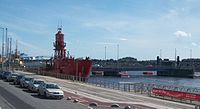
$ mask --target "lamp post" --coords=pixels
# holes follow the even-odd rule
[[[1,62],[2,67],[1,65],[2,69],[1,67],[2,71],[4,66],[3,64],[5,63],[3,63],[4,59],[3,60],[4,56],[4,28],[0,27],[1,30],[2,28],[2,51],[1,60],[2,64]]]
[[[119,44],[117,44],[117,72],[119,72],[119,61],[118,63],[119,59]]]
[[[107,50],[106,52],[107,47],[105,45],[105,59],[106,61],[106,57],[107,53],[106,55]]]

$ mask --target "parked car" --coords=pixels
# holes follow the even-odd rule
[[[20,86],[24,88],[27,88],[30,81],[34,79],[33,77],[32,77],[25,76],[21,78],[20,81]]]
[[[6,78],[7,81],[9,82],[13,82],[15,78],[20,74],[16,73],[10,73]]]
[[[6,79],[9,74],[11,74],[11,72],[7,71],[5,71],[2,76],[2,79]]]
[[[57,98],[61,99],[64,98],[64,93],[59,86],[55,83],[45,83],[41,84],[38,88],[38,94],[40,95],[42,95],[46,98]]]
[[[15,85],[19,85],[20,83],[20,79],[23,79],[21,78],[25,76],[23,75],[17,75],[16,79],[15,77],[14,80],[13,84]]]
[[[0,78],[1,80],[5,72],[3,71],[1,71],[0,74]]]
[[[44,80],[36,79],[34,79],[30,81],[28,85],[28,89],[33,92],[37,92],[38,91],[38,87],[39,85],[44,83]]]

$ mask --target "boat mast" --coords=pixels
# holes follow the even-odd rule
[[[66,48],[65,50],[66,43],[64,41],[64,34],[62,32],[62,26],[58,27],[58,32],[56,34],[56,38],[55,36],[56,40],[54,43],[54,44],[55,50],[54,48],[55,51],[54,58],[60,58],[58,59],[66,58]]]

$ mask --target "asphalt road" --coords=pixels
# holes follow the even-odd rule
[[[3,80],[0,80],[0,109],[88,109],[88,107],[77,103],[78,104],[76,104],[71,101],[67,101],[65,98],[61,100],[51,99],[44,99],[44,98],[37,95],[37,93],[30,93],[28,90],[20,88],[19,87],[8,82],[4,82]]]

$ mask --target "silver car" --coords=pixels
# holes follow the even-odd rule
[[[25,76],[21,78],[20,81],[20,86],[24,88],[24,87],[27,88],[30,81],[34,79],[33,77],[29,77]]]
[[[33,92],[38,92],[38,87],[39,85],[44,83],[44,80],[37,79],[33,79],[29,82],[28,87],[28,89]]]
[[[59,86],[55,83],[43,83],[45,84],[41,84],[38,88],[38,94],[41,95],[42,95],[46,98],[57,98],[61,99],[64,98],[64,93]]]

